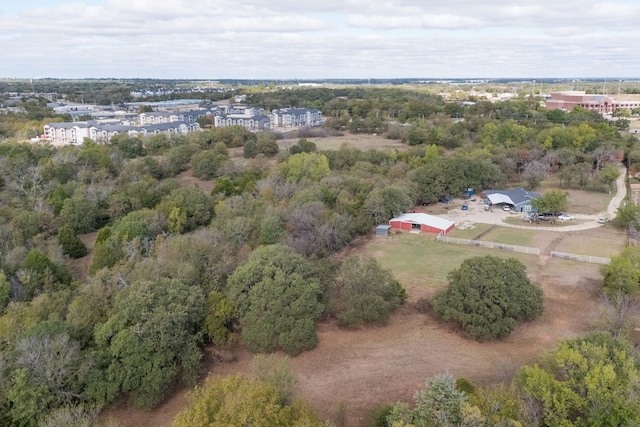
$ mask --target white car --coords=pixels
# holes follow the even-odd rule
[[[571,215],[567,214],[564,214],[557,217],[558,220],[563,221],[573,220],[575,218]]]
[[[505,204],[502,209],[504,210],[502,211],[510,211],[511,209],[511,207],[510,206]]]

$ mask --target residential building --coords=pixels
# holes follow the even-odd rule
[[[540,194],[528,191],[521,188],[513,188],[515,189],[503,190],[486,190],[483,192],[491,205],[501,205],[502,207],[507,206],[513,211],[518,212],[536,212],[532,205],[532,201],[540,197]]]
[[[198,122],[191,123],[179,122],[161,123],[136,126],[129,126],[121,124],[111,123],[100,123],[96,121],[88,122],[62,123],[50,123],[44,126],[44,133],[45,139],[50,141],[54,145],[81,145],[86,137],[97,142],[106,143],[114,136],[120,134],[127,134],[131,136],[143,135],[143,136],[159,134],[185,134],[200,129]]]
[[[316,126],[322,124],[322,115],[321,110],[304,108],[284,108],[282,109],[276,109],[272,111],[270,115],[271,124],[271,128],[282,127],[286,128],[290,127],[311,126]]]
[[[270,128],[270,118],[264,115],[264,110],[258,107],[248,106],[233,105],[223,108],[222,114],[214,116],[214,124],[216,127],[241,126],[249,130],[264,130]]]

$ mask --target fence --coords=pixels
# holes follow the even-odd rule
[[[551,251],[550,255],[552,257],[581,262],[597,263],[602,264],[609,264],[611,260],[608,258],[592,256],[582,255],[567,253],[556,251]]]
[[[540,255],[540,249],[515,245],[476,240],[463,239],[448,237],[441,233],[437,235],[436,240],[441,242],[473,246],[505,250],[529,254]]]

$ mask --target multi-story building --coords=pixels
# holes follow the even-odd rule
[[[620,95],[615,97],[610,95],[606,95],[588,94],[584,91],[561,91],[559,92],[551,92],[550,97],[546,102],[546,109],[560,109],[570,111],[577,106],[589,110],[593,110],[603,114],[609,114],[618,109],[632,110],[640,107],[640,95]]]
[[[322,123],[322,115],[320,111],[316,109],[298,108],[285,108],[281,109],[276,109],[272,111],[270,115],[271,127],[285,127],[316,126]]]
[[[233,105],[225,108],[221,114],[214,117],[214,124],[216,127],[241,126],[251,130],[262,130],[270,128],[270,118],[264,115],[264,110],[258,107]]]
[[[108,123],[101,123],[94,121],[89,122],[63,123],[50,123],[44,126],[44,133],[45,139],[50,141],[54,145],[81,145],[86,137],[97,142],[106,143],[114,136],[120,134],[127,134],[131,136],[143,135],[168,134],[185,134],[200,129],[198,122],[188,123],[179,121],[167,123],[161,123],[136,126],[128,126],[120,124]]]

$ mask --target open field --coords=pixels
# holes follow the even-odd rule
[[[404,144],[397,140],[388,139],[382,136],[351,134],[345,133],[345,136],[331,136],[324,138],[306,138],[316,144],[318,150],[338,150],[343,144],[355,148],[362,150],[376,149],[377,150],[392,150],[405,151],[411,148],[406,144]],[[293,140],[284,140],[289,142],[289,146],[296,143],[297,139]]]

